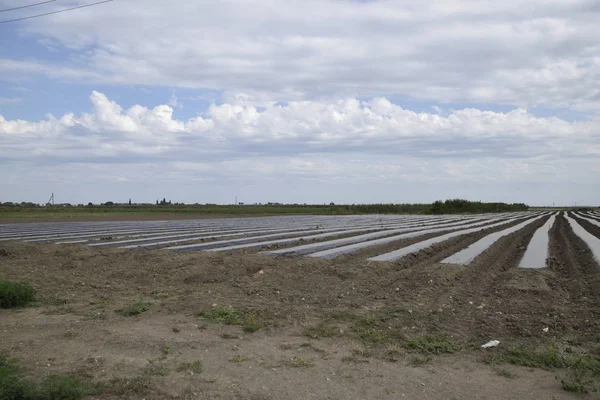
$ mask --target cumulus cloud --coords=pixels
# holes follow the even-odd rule
[[[596,0],[516,1],[427,0],[418,2],[383,0],[368,1],[320,0],[275,2],[262,0],[233,1],[229,0],[204,5],[183,0],[170,1],[147,0],[143,2],[127,1],[78,10],[24,23],[22,31],[58,48],[67,49],[75,54],[71,62],[58,66],[33,60],[1,59],[0,70],[5,74],[40,73],[67,79],[116,83],[209,88],[235,93],[244,92],[257,102],[321,99],[339,97],[372,97],[392,94],[441,102],[462,102],[511,105],[521,107],[542,106],[596,111],[600,109],[600,41],[600,11]]]
[[[0,114],[0,156],[4,159],[38,161],[53,159],[68,161],[72,158],[98,159],[104,162],[121,162],[124,157],[132,156],[130,163],[157,159],[184,162],[196,162],[198,157],[215,162],[244,158],[250,155],[264,157],[299,156],[313,154],[363,154],[375,156],[390,155],[416,158],[461,159],[477,157],[542,160],[554,157],[597,157],[600,153],[600,137],[596,121],[570,122],[555,117],[539,118],[520,108],[503,113],[469,108],[455,111],[447,115],[410,111],[382,97],[365,101],[349,98],[332,102],[314,101],[299,101],[282,104],[273,103],[263,107],[225,103],[219,105],[213,104],[196,117],[183,121],[174,118],[172,106],[158,105],[152,108],[136,105],[126,110],[100,92],[93,91],[90,97],[92,111],[81,115],[67,114],[58,119],[51,115],[44,121],[5,120]]]

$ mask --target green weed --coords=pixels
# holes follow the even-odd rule
[[[23,283],[3,280],[0,280],[0,308],[12,308],[23,307],[33,301],[35,294],[35,289],[27,283]]]
[[[458,349],[449,339],[446,335],[424,335],[417,338],[407,339],[404,345],[408,349],[412,351],[420,352],[420,353],[437,355],[445,353],[453,353]]]
[[[115,311],[123,316],[127,316],[126,317],[138,315],[150,309],[151,303],[147,302],[142,299],[131,305]]]

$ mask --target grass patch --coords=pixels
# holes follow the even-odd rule
[[[262,326],[257,320],[257,318],[255,314],[251,314],[246,317],[242,326],[243,331],[247,333],[252,333],[258,331]]]
[[[214,322],[222,323],[228,325],[242,325],[242,315],[241,311],[233,307],[229,306],[223,306],[221,307],[216,307],[209,311],[201,313],[200,315],[205,318]]]
[[[239,355],[234,357],[230,359],[229,358],[229,362],[236,363],[240,363],[244,362],[249,361],[249,359],[248,357],[240,356]]]
[[[505,368],[496,368],[495,371],[499,376],[510,379],[513,379],[517,377],[517,374]]]
[[[240,338],[236,335],[233,335],[228,333],[224,333],[219,336],[222,338],[228,340],[238,339]]]
[[[352,354],[355,355],[363,357],[370,357],[374,355],[374,351],[371,347],[359,346],[357,347],[352,349]]]
[[[243,331],[247,333],[252,333],[257,331],[263,327],[263,324],[259,322],[257,317],[255,314],[245,315],[238,309],[231,306],[222,306],[220,307],[215,307],[209,311],[199,313],[199,316],[211,321],[227,325],[237,325],[241,326]]]
[[[127,316],[126,317],[138,315],[150,309],[151,303],[147,302],[142,299],[133,304],[115,311],[123,316]]]
[[[165,365],[157,363],[151,362],[149,365],[144,368],[144,374],[151,376],[165,376],[169,374],[169,370],[168,369]]]
[[[4,280],[0,280],[0,307],[5,309],[12,308],[23,307],[33,301],[35,294],[35,289],[30,285],[26,283],[16,282]]]
[[[297,368],[306,368],[311,367],[313,366],[313,362],[311,359],[307,359],[300,357],[295,356],[289,359],[284,362],[284,364],[290,367]]]
[[[182,363],[177,367],[177,371],[180,372],[185,372],[183,371],[192,372],[198,374],[202,373],[203,369],[203,365],[201,360],[197,360],[193,362],[186,362]]]
[[[362,359],[357,357],[353,355],[349,356],[345,356],[341,358],[341,361],[345,363],[352,363],[356,364],[363,363],[369,363],[369,360]]]
[[[120,398],[127,398],[133,396],[141,396],[149,391],[151,387],[150,380],[147,376],[142,377],[124,378],[114,378],[107,381],[99,382],[95,384],[95,392],[119,397]]]
[[[162,359],[166,359],[169,355],[172,355],[174,351],[173,346],[173,345],[166,343],[162,345],[161,349]]]
[[[16,360],[11,359],[5,354],[0,354],[0,399],[5,400],[77,400],[92,393],[92,389],[85,383],[79,379],[68,376],[60,375],[50,375],[45,378],[38,384],[23,377],[20,369],[17,364]]]
[[[386,355],[389,361],[396,362],[399,360],[399,357],[402,353],[402,349],[399,345],[395,344],[389,344],[387,347],[386,351]]]
[[[562,379],[560,380],[562,388],[567,392],[584,393],[595,392],[599,390],[595,386],[595,382],[592,374],[588,370],[577,368],[569,370],[568,374]]]
[[[426,364],[431,361],[431,357],[421,357],[417,356],[409,359],[408,362],[409,365],[415,367],[420,367]]]
[[[305,327],[303,331],[303,335],[309,337],[313,339],[326,338],[333,337],[339,333],[339,329],[333,326],[322,323],[314,326]]]
[[[532,348],[512,348],[507,350],[499,355],[492,357],[491,362],[504,362],[527,367],[547,369],[562,368],[568,367],[567,357],[561,352],[554,347],[550,346],[542,351],[538,351]]]
[[[562,352],[552,345],[542,350],[538,350],[524,347],[508,349],[502,353],[492,357],[489,361],[493,363],[502,362],[533,368],[539,368],[548,370],[557,369],[568,369],[567,374],[560,381],[563,389],[570,392],[585,393],[599,390],[594,386],[600,376],[600,357],[596,356],[582,355],[573,355]]]
[[[404,345],[407,349],[425,354],[439,355],[445,353],[453,353],[458,349],[449,339],[446,335],[424,335],[417,338],[407,339]]]

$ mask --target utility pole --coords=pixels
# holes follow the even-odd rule
[[[235,201],[234,205],[237,205],[238,204],[237,199],[237,194],[235,197]]]

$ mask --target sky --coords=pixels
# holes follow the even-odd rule
[[[600,0],[533,0],[529,1],[445,0],[225,0],[211,3],[182,0],[115,0],[108,3],[18,22],[0,23],[0,201],[45,203],[53,192],[58,203],[149,202],[164,198],[187,203],[244,203],[408,203],[453,198],[486,201],[524,202],[531,205],[599,205],[600,197]],[[48,4],[7,12],[1,10],[38,2],[34,0],[0,0],[0,21],[60,10],[94,2],[90,0],[57,0]]]

